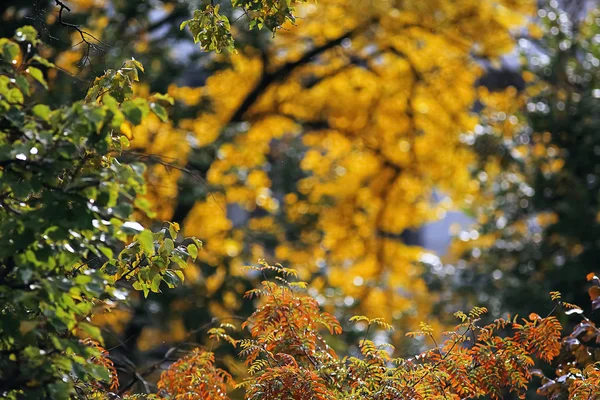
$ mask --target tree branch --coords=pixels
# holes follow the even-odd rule
[[[369,20],[368,22],[355,28],[332,40],[307,52],[298,60],[289,62],[278,68],[276,71],[269,73],[264,70],[261,79],[254,89],[249,93],[230,119],[230,123],[242,121],[244,115],[249,109],[267,89],[270,85],[287,77],[297,68],[309,63],[315,57],[341,44],[343,40],[352,37],[368,28],[368,27],[377,20]]]
[[[373,18],[351,30],[336,38],[310,50],[297,60],[288,62],[272,72],[267,72],[266,67],[266,62],[263,68],[263,73],[259,82],[254,88],[245,98],[240,105],[232,115],[226,125],[243,121],[244,117],[247,112],[257,101],[264,92],[273,84],[286,78],[298,68],[311,62],[314,58],[335,47],[341,44],[343,40],[350,38],[364,31],[377,22],[377,19]],[[175,208],[174,214],[172,218],[174,222],[182,223],[192,209],[193,204],[184,204],[179,202]],[[194,170],[193,166],[189,161],[184,169],[187,170]],[[178,200],[182,197],[178,195]]]
[[[162,358],[143,370],[135,373],[133,379],[125,385],[119,389],[119,394],[121,395],[128,391],[136,382],[141,381],[146,387],[147,383],[144,379],[147,377],[159,368],[163,363],[167,362],[176,351],[180,350],[183,346],[187,344],[192,336],[224,320],[235,319],[244,320],[244,317],[232,316],[231,317],[219,319],[215,318],[210,322],[199,327],[193,330],[187,335],[185,339],[171,347]]]
[[[78,44],[84,43],[87,45],[85,54],[81,61],[81,68],[83,68],[87,62],[92,66],[90,59],[90,53],[92,48],[98,47],[98,45],[90,42],[88,38],[92,39],[104,46],[108,46],[93,35],[83,30],[77,25],[69,23],[64,21],[63,16],[63,11],[71,12],[71,9],[64,3],[60,0],[55,0],[55,4],[59,7],[58,20],[60,24],[65,27],[73,29],[78,32],[81,38],[81,42]]]

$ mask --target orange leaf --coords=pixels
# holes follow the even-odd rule
[[[593,300],[599,297],[600,297],[600,286],[593,286],[588,289],[589,296],[590,294],[590,299]]]
[[[587,282],[588,281],[592,281],[594,279],[598,279],[595,274],[594,272],[591,272],[586,275]]]

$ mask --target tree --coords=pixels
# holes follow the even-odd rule
[[[189,285],[148,302],[134,296],[128,309],[97,317],[96,321],[113,327],[124,344],[110,342],[135,362],[160,359],[167,349],[160,344],[181,338],[214,317],[228,318],[251,311],[250,305],[238,298],[253,285],[240,267],[259,258],[275,259],[296,266],[305,280],[310,280],[313,292],[331,287],[323,298],[347,316],[359,312],[416,328],[421,316],[430,313],[433,297],[421,276],[424,270],[418,264],[423,250],[410,241],[410,231],[444,214],[448,209],[468,204],[477,189],[465,167],[473,160],[473,152],[458,140],[460,131],[472,128],[476,121],[471,108],[478,97],[473,85],[484,73],[480,60],[493,60],[511,49],[514,32],[523,29],[535,8],[532,1],[433,1],[423,3],[330,1],[298,5],[295,26],[289,23],[271,41],[268,34],[248,35],[242,27],[250,20],[237,17],[227,2],[220,2],[219,14],[227,15],[238,44],[238,54],[202,55],[181,44],[190,39],[187,26],[180,32],[180,23],[193,15],[186,5],[177,2],[147,3],[133,7],[131,2],[111,1],[110,5],[88,2],[70,2],[71,13],[52,2],[29,12],[53,36],[63,38],[52,60],[84,80],[123,53],[149,65],[144,85],[137,85],[136,94],[142,97],[154,91],[166,91],[176,100],[168,124],[151,115],[136,127],[122,127],[135,147],[123,154],[124,160],[146,162],[147,194],[157,221],[175,220],[187,234],[199,237],[206,244],[198,263],[187,270]],[[60,23],[60,9],[63,22],[78,24],[97,39],[86,43],[70,48],[82,40],[78,31]],[[59,71],[50,84],[78,87],[85,85],[63,84],[72,77]],[[436,205],[431,198],[436,189],[449,197]],[[60,90],[61,98],[77,99],[77,91]],[[83,60],[87,68],[75,65]]]
[[[478,58],[496,58],[512,46],[510,28],[518,28],[533,5],[528,2],[509,3],[432,1],[424,4],[377,2],[324,2],[300,8],[296,25],[280,31],[274,40],[258,48],[247,48],[230,58],[231,66],[209,77],[202,88],[174,88],[169,92],[177,101],[209,105],[209,109],[178,121],[179,141],[155,134],[162,128],[152,122],[131,132],[144,153],[161,154],[181,168],[205,176],[208,186],[199,183],[196,174],[166,173],[163,163],[149,169],[149,180],[161,184],[148,195],[164,215],[182,224],[184,231],[204,240],[201,274],[210,282],[208,292],[232,299],[249,288],[238,279],[243,262],[270,257],[295,266],[303,277],[314,276],[314,287],[334,286],[330,301],[411,325],[430,311],[431,297],[421,276],[423,270],[415,264],[423,250],[404,241],[407,232],[443,215],[445,210],[469,200],[475,189],[465,167],[474,155],[458,140],[460,132],[473,127],[475,120],[470,110],[477,97],[473,86],[483,71],[471,54],[474,48]],[[230,315],[241,305],[236,301],[212,306],[218,316]],[[442,190],[452,198],[434,206],[431,200],[433,189]]]
[[[171,101],[167,96],[156,95],[148,101],[132,97],[132,85],[144,68],[136,60],[126,61],[119,70],[109,70],[91,86],[85,100],[54,109],[33,100],[34,93],[47,87],[46,77],[40,68],[54,68],[53,64],[40,56],[37,50],[40,43],[35,28],[24,26],[18,30],[12,39],[0,38],[0,229],[0,298],[2,305],[0,312],[0,391],[5,398],[68,398],[73,395],[85,396],[104,384],[117,386],[116,370],[101,347],[102,339],[99,328],[89,322],[92,316],[127,296],[127,291],[115,284],[117,280],[130,281],[136,290],[159,292],[162,283],[172,287],[182,281],[187,258],[197,256],[199,242],[195,239],[175,243],[179,227],[174,223],[154,234],[132,219],[134,213],[148,213],[148,206],[141,197],[145,190],[143,164],[123,164],[116,159],[129,142],[119,129],[126,120],[136,125],[151,111],[161,118],[167,118],[163,103]]]
[[[46,103],[51,106],[58,106],[67,105],[71,107],[73,102],[78,100],[86,94],[86,90],[89,86],[85,79],[106,65],[110,65],[117,57],[107,57],[104,64],[100,61],[103,54],[114,50],[113,43],[109,44],[99,38],[105,39],[105,35],[110,39],[113,32],[109,29],[97,32],[106,27],[105,11],[90,3],[66,2],[55,1],[57,2],[37,2],[33,4],[20,3],[13,5],[7,4],[7,8],[3,10],[3,17],[8,21],[8,25],[18,24],[23,15],[27,21],[35,23],[42,30],[42,34],[54,45],[48,46],[38,40],[32,30],[28,33],[30,38],[36,38],[35,45],[40,47],[40,53],[53,59],[60,66],[56,67],[40,58],[33,61],[35,66],[29,69],[34,72],[37,79],[42,79],[52,87],[61,89],[46,92],[39,90],[32,90],[25,95],[28,96],[23,114],[27,114],[30,107],[37,102]],[[105,150],[108,154],[88,154],[86,135],[93,135],[93,130],[80,132],[83,138],[81,143],[77,143],[85,161],[98,164],[105,159],[107,169],[112,161],[119,159],[120,165],[134,165],[134,170],[129,175],[125,175],[110,185],[111,194],[110,201],[111,207],[115,207],[114,201],[119,201],[119,218],[126,220],[133,207],[137,210],[135,216],[140,222],[149,221],[149,216],[154,214],[147,209],[147,203],[142,197],[146,190],[146,186],[141,176],[144,170],[143,165],[139,162],[139,157],[134,156],[135,152],[121,151],[121,147],[129,143],[126,137],[120,134],[111,134],[123,142],[113,149],[112,145]],[[131,128],[140,123],[142,119],[148,118],[150,106],[153,112],[149,115],[156,115],[158,120],[168,126],[164,106],[172,105],[172,100],[167,97],[156,96],[150,99],[146,106],[139,96],[129,101],[132,94],[130,85],[134,76],[138,76],[134,69],[141,65],[136,62],[134,66],[127,64],[119,71],[112,71],[107,75],[92,90],[87,93],[89,104],[93,99],[93,91],[97,88],[99,96],[105,89],[100,86],[118,84],[125,92],[118,95],[124,98],[118,99],[117,103],[126,100],[123,106],[127,108],[109,122],[98,121],[99,127],[93,126],[94,129],[117,129],[122,127],[122,122],[126,121],[130,123],[127,127]],[[105,272],[109,273],[117,278],[130,278],[138,274],[129,275],[121,269],[128,266],[128,262],[135,260],[135,251],[139,250],[139,246],[130,247],[130,253],[124,260],[111,258],[113,253],[121,249],[123,240],[128,245],[132,238],[126,238],[122,232],[118,230],[121,223],[117,223],[113,232],[111,227],[100,227],[117,236],[118,240],[112,241],[111,237],[105,237],[106,233],[102,234],[102,241],[107,240],[106,244],[101,247],[102,256],[87,256],[87,252],[79,253],[79,243],[75,238],[71,238],[70,248],[77,249],[71,258],[80,257],[82,266],[81,272],[90,273],[90,271],[86,271],[88,264],[95,270],[105,263]],[[143,5],[139,7],[132,7],[130,2],[114,4],[119,14],[118,18],[124,18],[123,23],[131,22],[133,26],[132,32],[118,38],[126,43],[127,37],[139,39],[124,46],[123,51],[127,52],[130,47],[144,42],[153,31],[185,15],[181,10],[187,7],[177,7],[172,11],[173,15],[167,15],[163,20],[149,26],[144,24],[148,19],[144,13],[148,11]],[[291,18],[291,9],[278,9],[278,11],[268,8],[256,8],[257,4],[244,4],[238,2],[234,5],[247,8],[254,13],[252,19],[258,23],[266,18],[270,19],[267,27],[273,31],[276,27],[271,19],[278,19],[279,12],[284,18]],[[140,289],[146,293],[157,291],[160,280],[156,274],[152,273],[146,276],[137,276],[141,280],[133,279],[134,289]],[[166,226],[155,222],[154,226],[160,231],[157,235],[167,235],[160,240],[165,239],[167,249],[173,247],[172,240],[176,238],[177,224]],[[184,278],[183,274],[177,269],[165,272],[162,267],[163,277],[171,286]],[[15,131],[9,140],[4,144],[7,152],[6,157],[12,157],[19,148],[13,148],[12,140],[17,140],[17,145],[20,145],[19,132]],[[93,186],[100,184],[101,179],[89,179],[88,184],[93,187],[86,187],[79,188],[77,184],[64,183],[68,185],[72,185],[77,189],[94,192]],[[153,80],[154,86],[160,87],[160,81],[154,78],[161,75],[162,70],[154,65],[149,74]],[[115,309],[105,313],[98,312],[93,315],[109,319],[118,314],[121,309]],[[14,271],[12,263],[7,261],[7,265],[3,265],[3,273],[13,279]],[[88,229],[96,229],[96,226],[89,226],[91,215],[83,214],[80,223]],[[145,59],[156,60],[158,54],[163,55],[164,51],[164,45],[156,49]],[[127,231],[129,235],[133,234],[141,225],[133,223],[122,229]],[[56,214],[56,220],[46,221],[48,226],[44,225],[37,227],[42,233],[50,224],[61,220],[61,214]],[[69,171],[69,165],[63,162],[55,165],[57,169],[66,168],[67,178],[73,171]],[[68,210],[68,215],[64,218],[71,218],[82,210],[78,208]],[[150,251],[148,246],[149,232],[143,231],[143,237],[146,250]],[[108,170],[99,174],[104,179],[110,181],[113,177]],[[181,266],[185,265],[185,252],[175,260]],[[123,77],[123,71],[130,71],[126,74],[133,74],[124,81],[112,82]],[[115,223],[106,216],[103,220],[95,219],[96,223]],[[47,210],[52,210],[62,203],[57,201],[53,204],[47,204]],[[5,78],[10,79],[15,71],[8,69]],[[78,164],[74,162],[71,167],[74,171],[78,166],[82,168],[85,163]],[[6,181],[6,189],[9,194],[12,190],[11,183]],[[174,251],[187,251],[188,242],[183,242],[185,246]],[[10,241],[10,235],[13,231],[7,229],[5,238]],[[123,192],[123,196],[115,198],[117,189]],[[115,105],[111,100],[110,108],[112,112],[116,112]],[[52,168],[45,171],[50,176],[56,172]],[[6,298],[12,298],[14,294],[9,289]],[[99,279],[103,278],[98,282],[104,282],[104,274],[98,273]],[[13,322],[19,319],[9,315],[7,317]],[[71,194],[76,197],[76,190],[69,189]],[[7,246],[5,254],[10,254],[11,248]],[[167,63],[167,68],[174,68],[172,63]],[[17,73],[17,78],[21,85],[22,78]],[[18,93],[12,87],[8,87],[12,93]],[[101,110],[97,112],[103,117],[105,111]],[[19,175],[14,178],[20,182],[16,186],[21,185]],[[165,5],[164,11],[169,11],[169,5]],[[43,330],[36,333],[36,335],[44,335]],[[59,278],[61,275],[60,271],[54,271]],[[43,180],[53,181],[45,175]],[[129,285],[125,285],[118,290],[124,290]],[[14,385],[19,386],[22,382],[16,381]],[[14,56],[8,53],[2,58]],[[25,68],[29,64],[23,63],[21,67]],[[13,58],[6,58],[7,62],[11,62]],[[122,199],[127,199],[131,204],[129,205]],[[88,207],[84,201],[80,206]],[[13,350],[12,344],[6,351]],[[46,168],[46,164],[42,163],[40,167]],[[7,220],[5,224],[10,225],[11,220]],[[80,279],[85,281],[89,278],[81,277]],[[15,57],[21,57],[20,51]],[[68,269],[72,267],[68,265],[63,267]],[[119,292],[119,296],[124,296],[124,293]],[[46,279],[41,277],[35,277],[35,279]],[[37,373],[31,369],[30,374]],[[179,24],[177,20],[177,30],[179,30]],[[43,62],[40,66],[35,62]],[[123,167],[128,171],[131,167]],[[88,318],[92,314],[82,316]],[[78,235],[82,232],[73,231]],[[24,374],[23,379],[30,375]],[[99,240],[95,235],[93,240]],[[121,114],[125,113],[125,120]],[[67,277],[60,277],[61,281]],[[6,169],[7,173],[13,170]],[[13,219],[18,218],[16,213]],[[71,64],[78,62],[77,66]],[[61,41],[57,37],[65,39]],[[160,42],[154,39],[154,43]],[[58,129],[55,125],[52,129]],[[159,250],[165,250],[161,246]],[[131,297],[137,297],[134,293]],[[13,340],[7,337],[7,341]],[[109,340],[115,339],[109,336]],[[15,211],[19,212],[18,206]],[[93,248],[89,251],[98,250]],[[87,108],[93,105],[86,105]],[[41,178],[37,177],[36,182]],[[27,186],[21,189],[26,190]],[[87,11],[83,13],[77,11]],[[85,82],[84,86],[80,82]],[[20,85],[20,89],[25,90]],[[158,253],[154,256],[162,255]],[[73,327],[69,326],[69,331]],[[98,327],[94,327],[95,332]],[[264,3],[265,7],[269,5]],[[28,309],[29,305],[24,308]]]
[[[544,302],[545,292],[559,290],[566,294],[565,300],[582,304],[586,298],[573,289],[579,285],[579,278],[595,265],[600,249],[597,238],[600,233],[597,154],[600,149],[598,109],[600,92],[600,84],[598,8],[593,9],[583,18],[570,14],[553,1],[539,11],[545,33],[540,40],[522,39],[527,88],[522,94],[511,88],[505,92],[490,93],[482,97],[487,109],[478,128],[469,138],[479,155],[479,165],[472,173],[480,179],[481,200],[475,209],[480,224],[479,239],[457,245],[457,254],[466,251],[468,265],[456,280],[465,289],[459,296],[474,290],[479,297],[475,302],[487,304],[496,316],[506,311],[521,313],[526,312],[529,306],[540,307]]]
[[[460,312],[454,314],[460,321],[453,331],[444,333],[450,338],[438,346],[431,327],[421,322],[419,331],[406,334],[413,337],[423,336],[431,339],[436,347],[411,358],[392,358],[393,345],[377,344],[369,338],[370,328],[390,330],[391,326],[378,318],[372,319],[362,316],[354,317],[350,320],[367,327],[358,355],[341,358],[329,345],[323,335],[342,334],[342,329],[335,317],[321,311],[317,300],[300,293],[306,284],[288,280],[297,272],[278,265],[272,266],[265,263],[256,268],[265,278],[260,288],[247,292],[248,297],[262,297],[260,305],[242,326],[250,332],[250,339],[234,340],[223,325],[208,332],[215,341],[224,340],[240,348],[240,357],[245,359],[248,376],[235,387],[243,389],[245,399],[264,399],[289,398],[305,400],[374,398],[379,399],[455,399],[478,398],[486,394],[493,399],[502,398],[506,392],[518,394],[522,399],[533,375],[542,377],[543,383],[537,393],[551,399],[597,399],[600,395],[600,365],[591,352],[600,332],[593,322],[585,316],[572,333],[561,339],[561,325],[552,313],[544,318],[534,313],[521,320],[500,318],[487,325],[479,324],[486,308],[477,307],[467,314]],[[198,348],[172,365],[162,374],[158,384],[159,396],[151,398],[200,399],[218,398],[228,399],[227,388],[235,385],[230,374],[214,365],[214,354],[209,350]],[[561,354],[555,380],[546,377],[538,370],[532,369],[535,361],[550,362]],[[582,310],[576,306],[562,301],[560,292],[552,292],[552,300],[568,314],[582,314]],[[600,279],[592,273],[587,276],[592,285],[589,292],[594,303],[600,301]],[[268,279],[267,274],[275,272],[276,283]],[[508,329],[509,335],[500,334]]]
[[[181,282],[187,257],[196,258],[199,243],[193,239],[177,240],[178,224],[166,223],[154,233],[140,225],[172,216],[184,222],[187,234],[197,230],[207,242],[208,251],[200,254],[203,268],[212,272],[201,293],[209,298],[212,315],[223,316],[240,307],[239,295],[248,286],[239,267],[246,257],[275,254],[298,265],[302,276],[308,276],[314,264],[326,266],[328,280],[350,304],[358,298],[363,309],[382,308],[372,318],[356,317],[359,326],[387,325],[379,316],[401,312],[397,319],[416,325],[407,296],[426,312],[430,307],[416,268],[406,271],[420,251],[400,244],[402,232],[429,219],[427,195],[438,186],[458,195],[472,182],[456,160],[467,162],[472,155],[452,134],[472,123],[466,114],[475,97],[471,87],[479,73],[468,52],[478,42],[482,56],[494,56],[492,38],[511,43],[504,26],[518,26],[506,16],[520,16],[487,2],[464,4],[467,14],[456,14],[457,5],[443,2],[403,8],[399,15],[385,2],[368,9],[356,4],[326,2],[320,9],[305,8],[297,31],[281,31],[272,50],[257,51],[249,48],[230,59],[231,66],[212,76],[203,90],[171,87],[177,113],[187,101],[203,112],[191,118],[189,108],[169,123],[165,108],[174,102],[169,96],[151,94],[145,86],[133,87],[141,66],[135,59],[95,80],[84,101],[49,107],[37,99],[53,99],[32,88],[32,78],[44,86],[54,66],[33,51],[38,39],[34,29],[22,28],[13,40],[3,39],[3,173],[2,235],[2,296],[11,301],[2,309],[0,350],[9,356],[2,370],[7,396],[106,396],[117,384],[113,362],[102,347],[98,328],[86,319],[110,315],[101,311],[123,301],[128,283],[146,295]],[[279,276],[282,286],[263,281],[262,293],[266,303],[246,322],[252,338],[239,342],[256,378],[245,381],[246,396],[282,395],[315,397],[418,394],[474,396],[484,392],[500,395],[502,388],[519,392],[527,383],[532,354],[550,359],[557,352],[560,327],[555,318],[531,316],[506,338],[491,334],[494,326],[480,328],[473,324],[483,309],[464,316],[462,330],[478,333],[482,342],[473,348],[461,347],[465,334],[454,334],[442,348],[419,357],[423,364],[399,362],[394,369],[387,365],[392,359],[365,338],[360,344],[364,358],[339,360],[320,331],[319,323],[332,335],[342,333],[338,319],[321,311],[317,300],[293,292],[306,286]],[[178,360],[158,383],[160,396],[216,397],[231,379],[210,353],[199,348]],[[188,25],[205,48],[231,45],[217,7],[198,13]],[[205,189],[186,191],[186,174],[198,168],[204,162],[212,194]],[[133,368],[134,380],[119,389],[125,393],[174,356],[172,351],[141,372]],[[57,1],[58,25],[86,39],[91,34],[65,21],[69,7]],[[302,178],[297,184],[270,165],[296,151],[290,170]],[[137,158],[149,163],[148,180],[163,184],[146,193],[141,166],[130,161]],[[465,387],[456,384],[463,376],[451,354],[455,347],[467,361]],[[247,211],[248,229],[230,229],[235,209]],[[444,79],[452,74],[460,101],[449,101]],[[223,325],[210,329],[209,336],[237,343]],[[258,269],[259,277],[271,271],[288,275],[295,272],[267,264]],[[349,267],[360,272],[349,284],[340,277]],[[432,56],[440,43],[450,50],[442,60]],[[291,41],[304,31],[309,39],[297,49]],[[342,10],[350,26],[331,23]],[[418,333],[432,338],[433,328],[422,324]],[[168,160],[169,154],[183,157],[180,164]],[[132,137],[136,151],[123,151]],[[392,280],[382,289],[377,286],[388,275]],[[401,130],[390,122],[400,114]],[[444,11],[436,17],[430,10],[434,5]],[[226,39],[213,41],[215,28]],[[323,277],[312,282],[313,290],[323,284]],[[593,387],[593,380],[582,380],[582,387]],[[181,197],[173,185],[181,178]],[[181,141],[192,128],[200,132]],[[189,333],[204,338],[199,327]],[[239,276],[223,283],[226,274]],[[455,37],[457,27],[466,43]],[[364,239],[364,248],[351,234]],[[286,210],[278,206],[285,197]],[[77,334],[89,337],[80,343]],[[324,93],[338,93],[334,100]]]
[[[138,125],[152,112],[161,122],[167,123],[167,112],[164,106],[174,102],[169,96],[155,94],[146,99],[133,96],[133,84],[143,70],[142,64],[133,59],[124,63],[119,70],[109,69],[88,88],[85,100],[54,108],[34,100],[42,87],[48,89],[45,70],[49,73],[56,67],[39,53],[42,44],[34,27],[25,26],[18,29],[12,39],[1,38],[0,81],[1,133],[0,150],[0,210],[2,234],[0,260],[0,297],[4,301],[0,322],[0,350],[2,354],[2,395],[11,398],[68,398],[73,395],[85,396],[94,395],[106,382],[112,390],[118,386],[115,367],[102,347],[100,329],[89,321],[95,314],[112,308],[115,301],[125,299],[128,292],[116,284],[127,281],[146,296],[151,292],[160,292],[161,282],[172,288],[185,279],[181,269],[187,265],[187,258],[197,258],[200,242],[193,237],[177,242],[179,224],[168,223],[155,234],[130,218],[152,215],[147,202],[141,196],[145,193],[144,166],[139,163],[123,163],[117,160],[130,142],[121,130],[124,123],[131,127]],[[95,36],[63,20],[63,13],[71,9],[65,4],[57,0],[59,25],[74,30],[89,47]],[[272,10],[271,14],[253,17],[259,22],[278,15]],[[269,20],[268,27],[275,30],[274,22]]]

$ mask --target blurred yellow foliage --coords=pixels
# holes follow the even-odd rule
[[[208,101],[211,109],[170,127],[151,120],[133,132],[134,144],[147,152],[177,158],[182,166],[190,147],[217,146],[216,156],[206,175],[207,185],[215,192],[197,201],[183,222],[185,235],[199,236],[206,245],[199,258],[218,269],[206,280],[211,292],[219,288],[238,257],[268,256],[295,267],[305,277],[326,267],[329,283],[341,289],[344,296],[360,299],[364,314],[399,320],[414,314],[427,315],[432,302],[417,263],[422,250],[402,243],[401,234],[443,216],[447,210],[474,201],[480,186],[471,176],[468,168],[475,156],[460,140],[460,133],[473,131],[477,121],[470,109],[478,97],[497,107],[514,106],[515,92],[496,94],[476,89],[475,84],[484,72],[472,55],[494,59],[513,48],[512,30],[526,25],[536,3],[529,0],[477,0],[377,1],[324,0],[299,7],[297,24],[280,30],[263,55],[251,49],[229,56],[230,67],[214,73],[201,88],[171,86],[168,93],[186,106]],[[149,171],[150,196],[161,218],[168,219],[179,200],[175,188],[179,174],[155,167]],[[303,176],[295,182],[288,182],[284,192],[271,181],[283,161],[303,148],[298,163]],[[233,204],[247,214],[246,226],[234,226],[231,214]],[[277,242],[274,253],[258,238],[260,233],[271,234]],[[439,190],[453,200],[438,204],[432,202],[433,190]],[[225,135],[226,128],[239,122],[235,135]],[[507,134],[513,131],[514,121],[505,121]],[[235,307],[237,303],[225,298],[226,306]],[[289,225],[298,230],[293,236],[288,233]],[[491,163],[489,175],[499,173]]]
[[[138,347],[140,351],[147,351],[159,345],[166,343],[175,343],[184,340],[188,334],[181,319],[176,319],[171,321],[162,329],[150,327],[144,328],[138,341]]]

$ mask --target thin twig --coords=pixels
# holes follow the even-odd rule
[[[63,16],[63,11],[71,12],[71,10],[65,3],[60,0],[55,0],[55,4],[59,7],[58,21],[61,25],[74,30],[78,32],[79,36],[81,37],[81,41],[77,45],[84,43],[87,45],[85,54],[80,62],[81,66],[79,73],[84,68],[86,63],[89,63],[90,67],[94,70],[93,66],[91,62],[90,54],[92,49],[95,49],[101,47],[99,45],[91,42],[88,38],[90,38],[98,43],[102,46],[109,47],[108,45],[100,40],[90,33],[83,30],[77,25],[64,21]]]
[[[175,160],[177,159],[173,157],[168,157],[156,154],[149,154],[137,151],[131,151],[127,150],[122,152],[125,154],[129,154],[137,157],[141,160],[145,160],[159,164],[166,168],[176,170],[184,173],[202,182],[208,190],[208,194],[218,207],[221,211],[225,213],[225,210],[219,202],[214,195],[212,191],[209,190],[209,185],[205,178],[198,173],[190,169],[185,167],[181,167],[175,164],[175,161],[168,161],[168,159]]]
[[[210,322],[199,327],[193,330],[187,335],[185,339],[171,347],[160,360],[157,361],[142,371],[136,372],[133,379],[119,390],[119,395],[123,394],[131,388],[135,383],[139,381],[147,384],[145,378],[158,369],[164,362],[168,361],[173,354],[174,353],[179,350],[188,343],[192,336],[212,326],[221,321],[233,319],[238,320],[243,320],[243,317],[234,316],[219,319],[215,318]]]

